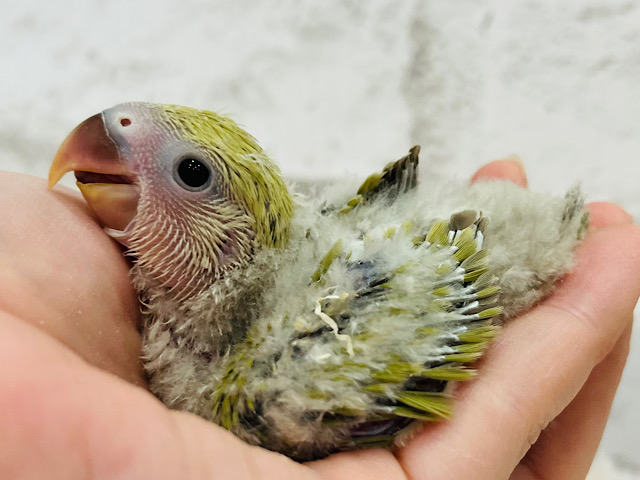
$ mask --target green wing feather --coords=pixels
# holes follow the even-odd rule
[[[408,289],[405,284],[425,265],[409,262],[388,271],[374,258],[355,260],[341,238],[318,259],[317,270],[309,272],[306,288],[299,293],[308,299],[306,312],[286,311],[255,327],[227,358],[225,373],[214,389],[212,410],[214,420],[252,442],[282,451],[299,460],[306,460],[338,450],[393,444],[395,435],[415,420],[429,421],[450,417],[452,405],[445,386],[452,381],[464,381],[473,377],[475,371],[468,366],[478,359],[499,330],[494,320],[501,314],[497,279],[490,269],[488,252],[481,248],[485,218],[475,211],[463,211],[446,220],[435,221],[425,233],[414,232],[411,224],[386,229],[380,242],[397,242],[409,245],[422,258],[435,257],[444,260],[431,265],[433,281],[429,290]],[[281,426],[266,413],[278,407],[292,416],[293,425]],[[389,341],[389,329],[411,329],[403,346]],[[334,270],[341,270],[350,283],[343,288],[325,287],[334,283],[330,276]],[[314,423],[318,438],[303,442],[297,436],[309,422]],[[287,331],[288,339],[277,349],[270,344],[274,331]],[[314,347],[332,344],[332,356],[314,358]],[[306,410],[296,416],[290,398],[303,399]],[[418,360],[412,352],[424,352]],[[324,434],[329,440],[324,443],[320,439]]]
[[[367,204],[383,196],[392,202],[399,194],[407,192],[417,186],[417,172],[419,161],[420,146],[416,145],[410,149],[408,154],[400,159],[385,166],[382,172],[375,173],[369,176],[363,183],[358,190],[356,196],[349,200],[346,205],[339,210],[339,214],[344,214],[349,212],[359,206]]]

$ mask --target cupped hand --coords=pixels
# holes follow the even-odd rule
[[[138,308],[121,249],[104,234],[78,196],[65,190],[47,191],[43,180],[16,174],[0,174],[0,425],[0,478],[237,479],[416,479],[584,478],[597,447],[627,355],[633,308],[640,294],[640,230],[625,212],[612,204],[590,204],[592,229],[578,252],[575,271],[562,280],[555,294],[533,310],[509,323],[482,362],[478,378],[458,388],[453,420],[427,426],[398,451],[372,450],[339,454],[302,466],[276,453],[248,446],[221,428],[186,413],[170,411],[146,391],[139,358]],[[506,178],[526,187],[526,178],[519,162],[499,160],[478,170],[473,179]]]

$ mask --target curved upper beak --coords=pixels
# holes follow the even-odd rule
[[[102,114],[96,114],[79,125],[68,135],[59,148],[50,167],[48,185],[51,190],[68,171],[74,171],[77,180],[77,184],[85,199],[104,226],[116,230],[124,230],[136,214],[140,191],[134,176],[121,157],[117,146],[110,137],[105,126]]]

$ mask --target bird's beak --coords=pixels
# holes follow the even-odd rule
[[[116,230],[124,230],[136,214],[140,191],[134,176],[120,156],[118,147],[110,137],[105,127],[102,114],[98,114],[89,118],[79,125],[68,135],[59,148],[50,167],[48,185],[51,190],[66,172],[74,171],[78,187],[89,205],[104,226]]]

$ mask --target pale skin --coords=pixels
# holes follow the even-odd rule
[[[128,279],[128,266],[119,247],[106,236],[76,194],[58,187],[54,192],[46,191],[45,180],[2,172],[0,179],[0,427],[0,478],[149,479],[351,479],[417,480],[436,479],[584,479],[599,443],[628,352],[633,309],[640,293],[640,229],[622,209],[609,203],[589,204],[592,228],[577,254],[577,268],[560,283],[556,293],[537,307],[509,323],[480,364],[480,377],[458,388],[453,420],[429,425],[397,451],[373,450],[338,454],[303,466],[277,454],[245,444],[226,431],[189,414],[168,410],[146,390],[139,360],[138,304]],[[526,177],[519,162],[504,160],[484,165],[472,179],[504,178],[526,187]]]

